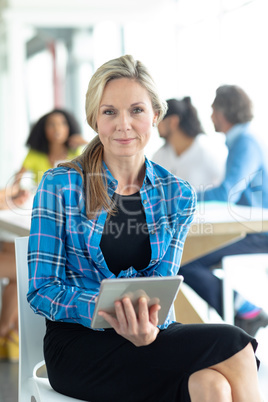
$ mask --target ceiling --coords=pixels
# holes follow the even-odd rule
[[[0,16],[5,20],[19,20],[29,24],[37,24],[40,26],[58,26],[87,25],[108,18],[112,18],[118,21],[134,18],[153,18],[159,10],[168,9],[178,3],[179,0],[86,0],[4,0],[0,0]]]

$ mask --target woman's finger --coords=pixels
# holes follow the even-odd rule
[[[131,332],[134,332],[136,330],[137,326],[137,316],[133,305],[131,300],[127,297],[124,297],[122,300],[122,304],[123,306],[126,319],[127,323],[127,326]]]
[[[147,327],[149,320],[149,314],[148,303],[145,297],[141,297],[139,300],[138,320],[141,327],[141,329],[143,329]]]
[[[151,306],[149,310],[149,321],[155,326],[159,325],[158,324],[159,319],[158,317],[158,313],[161,308],[162,307],[158,304],[154,304],[156,305]]]
[[[125,328],[127,327],[127,318],[125,312],[124,306],[122,301],[117,301],[114,303],[115,309],[115,314],[120,327]]]
[[[103,311],[99,311],[98,314],[99,315],[105,319],[111,326],[111,327],[115,329],[115,331],[118,331],[119,327],[119,325],[117,319],[113,316],[109,314],[108,313]]]

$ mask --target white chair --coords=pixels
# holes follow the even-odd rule
[[[31,402],[34,396],[36,402],[78,402],[80,400],[65,396],[53,390],[49,383],[48,378],[38,377],[38,372],[41,367],[45,365],[43,354],[43,339],[45,332],[45,319],[41,316],[34,314],[27,301],[26,296],[28,289],[28,266],[27,261],[28,237],[22,237],[15,240],[17,276],[18,299],[19,315],[19,348],[20,352],[19,359],[19,402]]]
[[[4,288],[9,282],[8,278],[2,277],[4,278],[0,278],[0,310],[1,312],[2,304],[2,300]]]
[[[223,297],[224,319],[227,323],[234,324],[234,312],[233,289],[235,289],[247,299],[267,310],[268,310],[267,300],[268,301],[267,295],[268,277],[268,254],[264,253],[258,254],[246,254],[230,256],[227,256],[222,259],[223,279]]]

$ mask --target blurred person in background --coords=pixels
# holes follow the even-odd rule
[[[243,89],[234,85],[222,85],[216,91],[216,96],[212,105],[212,119],[216,131],[226,134],[226,142],[229,152],[226,165],[226,173],[224,179],[220,185],[214,188],[198,193],[198,201],[222,201],[241,205],[264,208],[268,208],[268,160],[264,145],[260,143],[253,131],[251,121],[253,119],[252,102]],[[242,254],[267,253],[268,249],[268,233],[250,233],[243,239],[194,261],[181,267],[180,272],[184,277],[185,282],[194,290],[223,317],[222,281],[212,273],[211,267],[219,265],[224,256]],[[236,292],[234,294],[235,324],[253,336],[257,333],[258,329],[268,325],[268,315],[263,309],[250,302]],[[252,273],[254,278],[254,269]]]
[[[163,120],[159,123],[158,127],[159,135],[167,141],[154,155],[152,159],[175,175],[187,181],[198,191],[213,187],[219,184],[224,177],[227,152],[224,142],[211,136],[205,134],[198,116],[197,110],[193,105],[190,97],[184,97],[182,100],[172,99],[167,100],[168,108],[167,112]]]
[[[33,179],[36,185],[39,183],[44,172],[49,169],[56,166],[59,162],[72,159],[81,153],[80,146],[87,144],[87,143],[81,135],[79,126],[73,115],[65,110],[59,109],[54,109],[54,110],[40,118],[34,126],[31,131],[26,144],[30,148],[15,181],[19,188],[20,177],[27,171],[33,172]],[[13,194],[16,189],[16,185]]]
[[[79,125],[73,115],[65,110],[61,109],[55,109],[40,118],[32,128],[26,143],[29,149],[25,159],[20,170],[15,177],[14,183],[11,187],[4,189],[0,192],[0,202],[3,209],[14,208],[22,206],[32,194],[22,188],[23,180],[23,175],[27,172],[31,172],[34,183],[34,188],[38,185],[44,172],[57,165],[58,162],[72,159],[81,153],[81,146],[87,143],[80,134],[81,131]],[[7,358],[14,360],[18,360],[18,318],[16,276],[14,236],[7,233],[1,233],[0,266],[0,278],[8,278],[9,282],[3,289],[2,306],[0,317],[0,359]]]

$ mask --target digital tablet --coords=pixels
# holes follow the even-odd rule
[[[158,313],[159,321],[159,325],[163,324],[167,316],[172,304],[176,297],[183,279],[179,274],[175,276],[163,277],[149,277],[127,278],[106,279],[102,281],[99,296],[95,308],[91,325],[92,328],[111,328],[110,324],[102,317],[98,315],[98,311],[102,310],[111,314],[115,313],[114,305],[115,301],[120,300],[125,296],[130,297],[137,313],[138,301],[141,296],[145,296],[147,298],[149,306],[158,303],[162,306]]]

